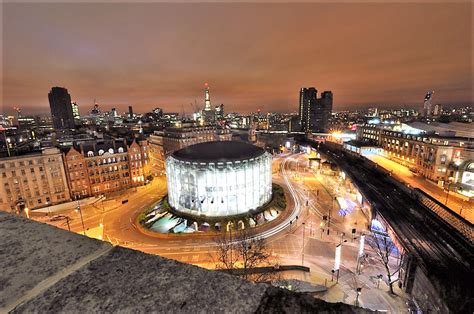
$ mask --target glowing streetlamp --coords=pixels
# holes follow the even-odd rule
[[[358,306],[359,306],[359,300],[358,302],[359,298],[359,297],[361,293],[361,289],[363,288],[357,288],[356,291],[357,292],[355,305]]]
[[[83,229],[83,234],[86,235],[85,227],[83,219],[82,211],[80,205],[79,198],[78,200],[78,196],[76,193],[77,204],[76,208],[76,212],[79,212],[80,216]]]

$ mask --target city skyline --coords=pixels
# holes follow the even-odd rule
[[[223,102],[227,111],[250,112],[254,111],[296,112],[298,108],[298,92],[300,88],[314,86],[320,91],[331,90],[334,94],[334,109],[357,109],[373,105],[408,105],[421,108],[424,94],[429,90],[436,90],[434,103],[455,104],[472,104],[472,92],[470,32],[470,4],[309,4],[164,4],[14,4],[3,4],[4,30],[2,112],[11,112],[13,106],[20,106],[24,112],[48,113],[48,92],[52,86],[65,86],[83,113],[90,110],[95,99],[106,109],[115,107],[124,112],[129,104],[138,112],[149,111],[156,106],[170,112],[190,112],[194,100],[203,108],[204,82],[209,82],[215,106]]]

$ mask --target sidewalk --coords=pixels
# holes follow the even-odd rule
[[[101,197],[87,197],[89,198],[82,199],[78,201],[71,201],[69,202],[56,205],[32,210],[32,212],[41,213],[48,213],[48,214],[52,213],[59,212],[76,208],[79,202],[80,206],[84,206],[91,205],[101,200]]]
[[[392,171],[394,176],[401,181],[409,184],[413,187],[421,189],[440,202],[444,204],[470,222],[474,223],[474,201],[466,201],[466,197],[454,192],[450,192],[449,194],[437,185],[419,176],[414,174],[406,167],[382,156],[378,155],[371,155],[365,157],[389,171]]]
[[[386,272],[381,262],[376,258],[373,249],[366,243],[364,252],[370,256],[364,264],[360,275],[355,273],[357,266],[357,257],[361,233],[368,233],[367,227],[369,223],[356,199],[356,195],[349,184],[344,180],[338,177],[321,174],[317,175],[310,171],[302,171],[297,173],[298,178],[296,183],[298,194],[307,216],[298,223],[287,236],[269,245],[274,255],[278,257],[281,264],[303,264],[311,269],[311,273],[295,272],[286,272],[284,277],[306,281],[316,286],[326,286],[328,290],[324,292],[317,292],[317,297],[330,302],[342,302],[355,305],[357,296],[357,288],[362,288],[358,301],[359,306],[374,310],[387,311],[393,313],[402,313],[408,311],[406,303],[408,296],[394,284],[395,295],[391,295],[387,284],[379,280],[377,276],[381,274],[386,278]],[[342,243],[339,279],[336,284],[336,275],[331,272],[334,266],[335,248],[338,243]],[[341,197],[347,201],[347,211],[344,217],[338,203],[333,197]],[[331,211],[330,235],[327,234],[327,221],[322,220],[322,216],[328,216]],[[397,258],[391,257],[392,268],[396,269]],[[356,228],[356,233],[352,234],[352,228]],[[304,203],[309,199],[308,206]],[[304,242],[304,257],[302,254]],[[305,225],[300,224],[304,219]]]

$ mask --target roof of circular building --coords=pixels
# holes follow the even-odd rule
[[[243,160],[258,157],[265,153],[264,149],[244,142],[236,141],[215,141],[213,142],[207,142],[191,145],[174,152],[172,155],[176,159],[184,161],[207,162],[221,162]]]

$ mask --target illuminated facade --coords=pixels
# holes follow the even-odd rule
[[[384,156],[405,166],[409,167],[412,171],[420,174],[424,177],[441,185],[451,184],[450,188],[468,196],[474,196],[474,143],[472,138],[464,136],[470,133],[452,122],[448,131],[443,129],[444,125],[432,123],[428,125],[414,123],[410,125],[402,124],[364,124],[358,128],[358,141],[380,147]]]
[[[167,158],[166,167],[168,186],[168,196],[169,204],[177,211],[198,215],[215,216],[226,216],[246,213],[258,208],[271,200],[272,188],[271,155],[260,148],[243,142],[228,141],[224,142],[210,142],[193,145],[177,151]]]

